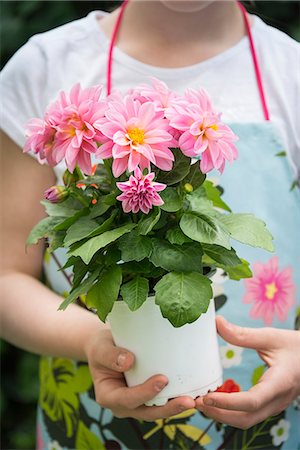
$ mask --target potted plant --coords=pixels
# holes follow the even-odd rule
[[[36,153],[41,161],[54,166],[64,161],[67,167],[61,186],[53,186],[45,192],[44,204],[48,216],[33,228],[26,244],[36,244],[40,238],[47,238],[50,253],[63,246],[69,253],[63,269],[73,268],[72,289],[60,306],[62,310],[79,298],[104,321],[109,321],[116,344],[127,348],[136,354],[136,364],[125,376],[129,386],[142,382],[154,373],[164,373],[169,379],[169,384],[150,404],[163,405],[169,398],[184,394],[196,397],[216,388],[222,384],[222,371],[217,343],[211,276],[217,268],[222,268],[232,279],[251,277],[250,265],[237,255],[231,244],[232,240],[273,251],[272,237],[262,221],[250,214],[233,213],[221,197],[221,190],[205,177],[213,168],[223,172],[226,160],[231,162],[238,157],[234,142],[237,138],[229,127],[221,121],[221,115],[215,111],[205,90],[188,90],[181,96],[174,93],[162,82],[152,78],[151,85],[142,85],[124,95],[115,92],[105,99],[101,99],[101,85],[83,90],[78,83],[69,93],[62,92],[57,100],[48,107],[43,119],[32,119],[27,126],[27,138],[24,150]]]

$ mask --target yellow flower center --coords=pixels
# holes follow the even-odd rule
[[[266,284],[265,289],[265,294],[268,299],[271,300],[273,299],[275,295],[278,290],[277,286],[276,286],[275,282],[271,282],[273,283]]]
[[[210,128],[211,128],[215,131],[219,130],[218,129],[218,127],[215,123],[214,125],[211,125]]]
[[[132,130],[128,131],[128,135],[134,145],[141,144],[143,144],[144,140],[144,131],[139,128],[133,128]]]

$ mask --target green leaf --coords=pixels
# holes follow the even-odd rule
[[[100,272],[101,268],[99,266],[98,270],[96,270],[92,273],[77,287],[73,289],[72,290],[68,296],[61,304],[59,307],[59,310],[65,310],[69,304],[70,304],[76,300],[80,295],[86,294],[86,293],[91,287],[98,276]]]
[[[76,221],[73,225],[69,226],[71,227],[67,230],[66,236],[64,241],[65,247],[68,247],[74,243],[81,240],[90,235],[90,233],[99,227],[99,224],[95,221],[87,217],[83,217]]]
[[[99,236],[93,237],[83,244],[76,249],[70,252],[71,255],[76,256],[80,256],[87,265],[91,260],[94,254],[100,249],[104,247],[110,243],[116,240],[123,235],[131,231],[137,224],[129,223],[121,227],[103,233]]]
[[[115,265],[105,272],[105,273],[101,278],[89,291],[86,298],[86,303],[88,307],[94,307],[97,309],[97,313],[100,319],[104,322],[107,316],[112,309],[114,303],[118,297],[122,280],[122,271],[119,265]]]
[[[166,275],[158,282],[154,288],[156,294],[155,297],[156,304],[159,305],[163,316],[169,320],[174,327],[179,327],[185,324],[194,322],[201,314],[206,312],[213,295],[211,287],[211,281],[206,277],[198,273],[177,273],[173,272]]]
[[[271,252],[274,251],[273,241],[272,243],[273,238],[271,234],[266,227],[266,224],[261,220],[257,218],[252,214],[230,214],[226,215],[222,215],[220,219],[230,234],[232,238],[240,242],[254,247],[258,247],[262,248]]]
[[[148,296],[149,288],[149,281],[145,278],[139,277],[141,276],[136,276],[134,279],[121,286],[121,294],[124,300],[127,304],[130,310],[133,311],[137,310],[146,300]]]
[[[58,223],[62,221],[64,219],[61,217],[47,217],[42,219],[39,223],[34,226],[29,235],[26,242],[26,246],[34,244],[37,244],[39,240],[45,237],[48,237],[53,230],[53,227]]]
[[[252,378],[251,377],[252,385],[256,385],[262,376],[266,368],[266,366],[264,365],[260,365],[253,371]]]
[[[133,261],[140,261],[147,257],[149,257],[152,250],[151,240],[148,236],[140,235],[135,229],[128,234],[120,238],[118,242],[118,246],[121,251],[122,259],[124,262]]]
[[[172,151],[174,155],[175,159],[172,170],[167,172],[159,171],[157,175],[157,181],[164,183],[168,185],[172,185],[182,180],[187,176],[190,171],[191,159],[183,154],[179,148],[173,148]]]
[[[169,229],[166,234],[166,237],[171,244],[176,244],[181,245],[185,243],[189,243],[193,241],[185,235],[180,228],[175,228],[173,229]]]
[[[225,248],[218,245],[202,244],[203,250],[206,255],[207,255],[216,262],[222,265],[229,266],[236,266],[242,263],[240,259],[237,255],[234,249],[232,248],[229,250]]]
[[[228,274],[229,278],[238,281],[241,279],[247,278],[251,278],[253,274],[249,266],[251,264],[245,260],[241,258],[242,263],[236,266],[224,266],[220,265],[221,268]]]
[[[155,267],[149,260],[145,258],[144,260],[138,262],[134,261],[128,262],[121,265],[123,273],[131,274],[134,273],[138,274],[145,275],[149,278],[157,278],[163,275],[165,272],[163,269]]]
[[[158,207],[154,207],[152,211],[147,215],[143,215],[142,219],[139,221],[138,225],[137,230],[139,234],[146,235],[152,230],[155,225],[159,220],[160,219],[161,211]]]
[[[201,172],[199,164],[199,160],[197,162],[191,165],[190,168],[189,172],[183,181],[184,184],[189,183],[193,186],[194,190],[201,186],[205,180],[206,179],[206,175]]]
[[[64,241],[66,233],[65,231],[54,231],[49,233],[48,241],[49,243],[48,251],[51,253],[52,252],[59,248],[64,247]]]
[[[41,203],[45,208],[46,211],[49,216],[68,217],[72,216],[82,209],[82,204],[73,198],[69,197],[68,199],[61,203],[52,203],[46,200],[42,200]]]
[[[211,181],[207,180],[203,183],[203,186],[206,192],[208,199],[212,201],[214,206],[220,208],[229,212],[231,212],[231,210],[229,206],[222,200],[220,191]]]
[[[160,195],[165,204],[161,205],[161,209],[168,212],[175,212],[181,209],[183,205],[183,202],[176,189],[174,188],[169,187],[164,190],[164,191],[160,192]]]
[[[87,238],[92,238],[90,237],[98,236],[103,233],[109,230],[110,230],[112,224],[117,214],[117,211],[113,211],[110,217],[107,219],[102,223],[87,236]]]
[[[82,421],[79,421],[76,438],[75,447],[76,449],[85,450],[97,449],[98,450],[105,450],[106,447],[104,445],[96,435],[90,431]]]
[[[185,235],[194,240],[201,243],[216,244],[226,248],[229,250],[231,249],[229,232],[225,228],[219,220],[213,217],[203,214],[184,213],[182,217],[179,224],[181,228]]]
[[[84,216],[88,213],[88,209],[87,208],[83,208],[75,213],[75,214],[70,215],[70,217],[66,218],[54,227],[54,230],[57,231],[65,230],[69,228],[72,224],[76,223],[76,222],[80,217]]]
[[[89,216],[92,219],[102,216],[108,209],[116,203],[116,193],[112,193],[105,196],[103,196],[98,199],[98,203],[93,207]]]
[[[202,254],[203,254],[201,245],[194,242],[180,245],[175,245],[168,242],[168,241],[156,239],[152,239],[152,245],[153,249],[149,259],[157,267],[161,267],[168,271],[183,272],[198,272],[202,271]]]
[[[213,202],[207,198],[205,190],[202,186],[186,196],[186,200],[187,199],[189,203],[189,208],[188,206],[189,211],[202,214],[208,214],[214,216],[218,216],[219,214],[214,208]]]

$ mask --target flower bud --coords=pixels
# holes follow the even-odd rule
[[[193,192],[193,186],[189,183],[185,183],[184,187],[183,188],[185,192],[185,193],[189,193]]]
[[[52,186],[44,192],[44,198],[52,203],[58,203],[62,202],[68,198],[69,194],[69,190],[67,189],[63,186]]]
[[[66,186],[70,186],[70,184],[75,183],[79,180],[82,179],[82,175],[76,166],[72,174],[67,168],[63,175],[63,181],[65,185]]]

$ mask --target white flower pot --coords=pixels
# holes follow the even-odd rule
[[[155,374],[164,374],[169,380],[168,385],[156,396],[150,401],[145,404],[149,405],[163,405],[171,398],[187,395],[193,398],[204,395],[209,391],[213,391],[222,384],[222,369],[217,339],[214,302],[212,299],[207,312],[199,317],[194,323],[185,325],[179,328],[174,328],[167,319],[162,317],[159,307],[155,304],[154,297],[149,297],[140,309],[134,312],[130,311],[126,303],[122,301],[115,302],[113,309],[108,318],[114,340],[117,346],[123,347],[134,353],[136,360],[134,367],[124,374],[129,387],[142,383]]]

